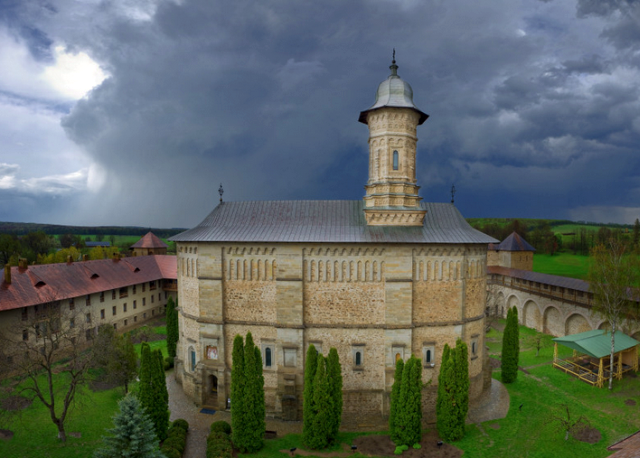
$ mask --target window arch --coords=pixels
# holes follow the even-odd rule
[[[429,348],[426,352],[426,361],[427,363],[431,363],[432,358],[431,351]]]
[[[393,153],[393,170],[398,170],[399,168],[399,154],[397,150],[394,150]]]
[[[196,353],[193,347],[189,347],[189,353],[190,369],[192,372],[195,371],[196,363]]]
[[[360,351],[356,351],[355,356],[355,365],[358,366],[362,365],[362,355]]]
[[[267,347],[265,349],[265,366],[267,367],[271,367],[272,365],[272,352],[271,348]]]

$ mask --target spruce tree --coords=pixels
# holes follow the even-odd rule
[[[517,380],[517,376],[519,353],[519,340],[518,317],[516,306],[508,310],[507,315],[507,321],[503,335],[501,365],[501,378],[504,383],[511,383]]]
[[[410,442],[407,445],[411,446],[420,443],[422,438],[422,369],[421,360],[412,356],[413,365],[409,374],[411,377],[410,389],[408,399],[405,405],[409,411],[408,428],[411,433],[408,437]]]
[[[445,344],[443,351],[442,357],[440,362],[440,366],[438,378],[438,384],[436,406],[436,416],[438,420],[441,415],[442,403],[445,398],[444,390],[445,386],[444,379],[445,381],[445,365],[450,356],[450,348],[448,344]]]
[[[389,421],[389,427],[391,439],[396,445],[400,445],[396,418],[398,413],[398,407],[400,403],[400,391],[402,380],[402,376],[404,368],[404,362],[402,359],[398,359],[396,363],[396,368],[394,378],[394,382],[392,386],[390,404],[391,402]]]
[[[306,355],[304,379],[303,406],[303,443],[309,447],[312,431],[312,426],[314,422],[315,413],[313,405],[313,390],[315,375],[317,368],[318,353],[313,344],[310,344]]]
[[[437,422],[437,429],[439,434],[442,439],[448,442],[457,440],[464,435],[464,424],[462,434],[460,430],[458,410],[456,404],[456,375],[455,362],[457,357],[456,352],[456,348],[450,350],[448,358],[441,364],[439,382],[437,406],[438,404]]]
[[[470,388],[469,375],[468,346],[460,339],[458,339],[456,343],[456,381],[457,385],[456,394],[456,405],[458,409],[459,422],[464,426],[468,412],[469,404],[469,386]]]
[[[106,431],[111,435],[103,438],[104,446],[95,451],[94,458],[131,457],[140,458],[164,458],[158,447],[158,443],[153,424],[135,396],[128,395],[118,402],[119,410],[113,418],[114,427]]]
[[[147,414],[150,414],[153,402],[152,389],[153,362],[150,348],[148,342],[143,342],[141,346],[141,362],[139,372],[139,393],[138,395],[141,406],[145,410]]]
[[[166,384],[166,377],[164,369],[164,359],[160,349],[155,349],[151,358],[155,358],[155,365],[152,380],[154,401],[153,412],[151,416],[156,428],[157,437],[161,440],[166,440],[170,413],[168,407],[168,392]]]
[[[233,345],[232,360],[231,383],[231,405],[232,427],[232,441],[237,446],[244,443],[244,438],[246,435],[246,410],[244,404],[244,399],[246,388],[246,382],[244,364],[244,344],[241,335],[236,335]]]
[[[329,384],[331,404],[331,427],[329,437],[330,443],[335,443],[337,440],[342,418],[343,401],[342,396],[342,382],[341,367],[338,354],[336,348],[331,348],[327,360],[327,375]]]
[[[177,342],[179,338],[178,319],[178,313],[172,296],[169,296],[167,303],[166,323],[167,327],[167,350],[169,358],[175,358],[176,352]]]
[[[253,452],[262,449],[265,431],[264,412],[264,397],[259,394],[265,389],[259,380],[263,380],[262,375],[262,366],[260,354],[256,354],[256,348],[252,339],[252,335],[249,331],[246,336],[244,351],[245,388],[243,402],[245,419],[244,430],[244,434],[240,442],[234,441],[234,445],[242,452]],[[262,405],[259,404],[262,398]]]
[[[315,414],[313,421],[311,434],[310,434],[308,446],[314,449],[321,449],[326,448],[329,444],[329,437],[331,429],[331,406],[330,389],[327,374],[326,365],[326,361],[322,354],[317,356],[317,367],[313,384],[313,403]]]

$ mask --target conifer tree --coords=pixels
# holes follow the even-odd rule
[[[167,350],[169,358],[175,358],[176,352],[177,342],[179,338],[178,319],[178,313],[172,296],[169,296],[167,303],[166,323],[167,327]]]
[[[326,361],[323,355],[318,355],[317,360],[317,367],[313,384],[313,403],[315,414],[310,434],[308,446],[314,449],[321,449],[326,448],[329,444],[329,438],[331,430],[331,404],[330,389],[327,374]]]
[[[445,398],[444,390],[445,386],[444,379],[445,381],[445,365],[450,356],[450,348],[448,344],[445,344],[443,351],[442,357],[440,362],[440,366],[438,378],[438,385],[436,405],[436,414],[437,420],[438,422],[441,416],[442,403]]]
[[[459,417],[456,402],[456,372],[455,368],[456,356],[456,349],[451,349],[447,359],[441,364],[439,381],[437,405],[439,407],[437,415],[437,429],[441,438],[446,441],[456,441],[464,435],[464,423],[460,432]]]
[[[256,354],[256,348],[252,338],[252,334],[247,332],[244,350],[245,390],[243,399],[245,424],[243,425],[245,433],[239,443],[234,440],[234,445],[242,452],[253,452],[262,449],[265,431],[264,410],[264,396],[259,394],[264,392],[262,372],[262,363],[260,353]],[[262,405],[259,404],[262,398]]]
[[[245,430],[246,424],[246,410],[244,404],[244,399],[246,387],[246,382],[244,364],[244,344],[241,335],[236,335],[233,345],[232,360],[231,383],[231,405],[232,427],[232,441],[237,446],[243,443],[246,434]]]
[[[142,458],[164,458],[158,447],[158,443],[153,424],[141,406],[137,398],[132,395],[128,395],[118,402],[119,410],[113,418],[114,427],[106,431],[111,435],[103,438],[104,446],[95,451],[94,458],[131,457]]]
[[[470,387],[469,376],[468,345],[459,338],[456,343],[456,363],[455,367],[456,371],[456,381],[457,385],[456,394],[456,405],[458,409],[458,421],[464,426],[468,412],[469,404],[469,385]]]
[[[314,422],[315,413],[313,405],[313,391],[315,375],[317,368],[318,353],[314,345],[310,344],[306,355],[304,381],[303,404],[303,443],[309,447],[312,430],[312,426]]]
[[[166,439],[169,422],[170,413],[168,407],[168,392],[166,384],[166,377],[164,369],[164,359],[160,349],[155,349],[153,355],[155,358],[155,365],[153,377],[154,407],[154,413],[151,415],[156,427],[156,432],[159,439],[162,440]]]
[[[138,396],[142,408],[149,414],[152,406],[152,372],[153,368],[152,363],[152,357],[150,348],[148,342],[143,342],[141,346],[141,362],[139,372],[139,392]]]
[[[329,439],[330,443],[335,443],[337,440],[341,422],[343,404],[342,393],[342,382],[341,367],[338,354],[336,348],[331,348],[327,360],[327,376],[329,384],[331,407],[331,427],[329,435]]]
[[[507,311],[507,321],[503,335],[501,365],[501,378],[504,383],[512,383],[517,379],[517,375],[519,355],[519,339],[518,316],[517,308],[515,306]]]
[[[412,356],[404,366],[399,397],[400,401],[397,407],[395,421],[396,436],[398,441],[395,445],[404,445],[411,446],[421,441],[421,423],[422,415],[421,392],[422,387],[421,378],[421,367],[420,360]]]
[[[400,439],[398,434],[398,430],[396,418],[398,413],[398,407],[400,403],[400,390],[402,382],[402,376],[404,368],[404,362],[402,359],[398,359],[396,363],[396,368],[394,378],[394,382],[392,386],[391,397],[390,401],[391,405],[390,406],[389,427],[391,439],[395,444],[399,444]]]

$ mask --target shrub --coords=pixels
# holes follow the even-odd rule
[[[232,458],[232,448],[230,439],[228,434],[219,431],[215,431],[210,433],[207,439],[207,445],[206,458]]]
[[[212,423],[210,428],[210,432],[221,432],[227,435],[231,435],[231,427],[229,423],[225,421],[221,420],[222,421],[217,421]]]
[[[177,437],[175,436],[171,436],[166,439],[163,443],[163,447],[168,447],[173,448],[177,450],[182,454],[183,453],[185,448],[186,442],[184,438]]]
[[[166,371],[174,367],[174,358],[168,356],[164,358],[164,370]]]
[[[182,454],[179,451],[172,447],[163,445],[160,450],[163,455],[167,458],[182,458]]]
[[[409,446],[405,444],[404,444],[400,446],[401,450],[404,451],[408,450],[409,448]]]
[[[401,446],[397,446],[394,451],[394,454],[397,455],[401,455],[403,451],[402,447]]]
[[[421,449],[421,444],[417,443],[413,445],[413,448],[416,449]]]
[[[188,431],[189,427],[189,423],[186,420],[182,419],[178,419],[174,421],[171,426],[173,428],[180,428],[184,430],[184,431]]]

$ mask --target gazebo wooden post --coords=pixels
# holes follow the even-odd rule
[[[618,355],[618,361],[616,374],[616,378],[619,380],[623,379],[622,378],[622,352],[619,352]]]
[[[558,344],[556,341],[554,344],[554,349],[553,360],[554,364],[557,363],[558,353]],[[636,348],[637,350],[637,347]],[[637,368],[636,369],[637,371]]]
[[[640,346],[636,345],[634,351],[635,356],[633,360],[633,370],[637,372],[639,368],[638,359],[639,361],[639,355],[638,351],[639,347]]]
[[[573,350],[572,361],[575,361],[577,357],[577,350],[573,349],[575,350]]]
[[[602,388],[603,384],[603,360],[604,359],[600,358],[599,363],[599,370],[598,375],[597,386],[600,388]]]

